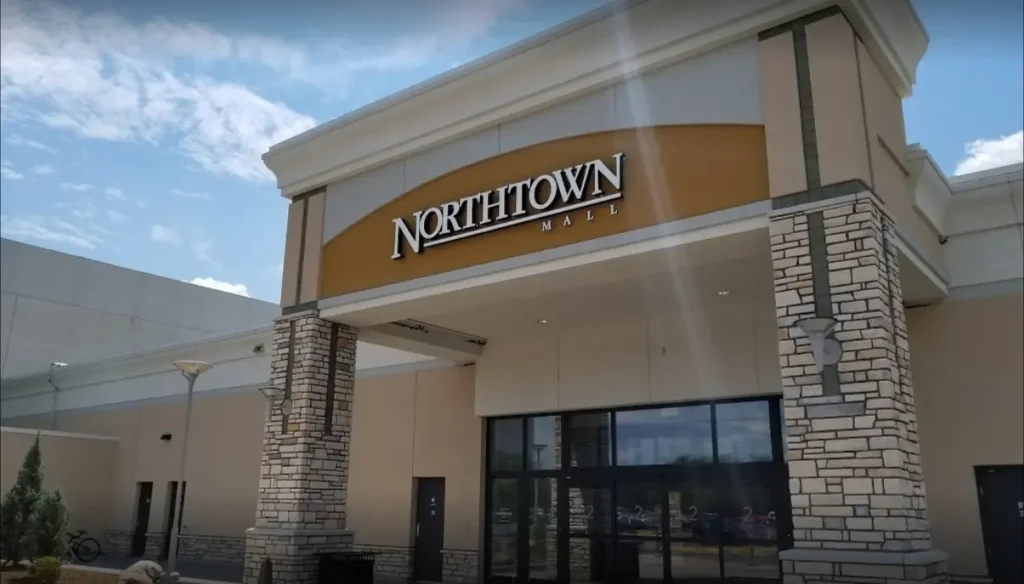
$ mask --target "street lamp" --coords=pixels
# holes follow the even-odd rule
[[[180,526],[182,519],[185,487],[185,476],[192,401],[194,384],[199,375],[207,371],[213,366],[208,362],[192,360],[180,360],[173,362],[175,366],[187,380],[188,387],[187,392],[183,439],[180,464],[177,496],[179,500],[175,506],[175,517],[171,518],[172,524],[171,529],[167,568],[168,573],[174,572],[179,541]]]
[[[57,405],[57,394],[59,390],[53,378],[55,370],[62,368],[67,367],[67,363],[63,362],[52,362],[49,367],[48,383],[50,384],[53,389],[53,395],[49,420],[49,430],[53,431],[55,428],[55,413]]]

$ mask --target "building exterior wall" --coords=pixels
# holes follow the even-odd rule
[[[38,436],[42,460],[43,488],[49,490],[59,489],[70,513],[69,530],[84,529],[94,536],[103,534],[110,508],[110,493],[115,483],[120,441],[108,436],[45,432],[38,433],[20,428],[3,427],[0,431],[0,493],[6,494],[15,482],[26,453]]]
[[[1024,294],[1007,295],[939,304],[908,311],[921,441],[922,458],[929,505],[928,510],[935,546],[950,553],[949,567],[951,575],[981,577],[987,576],[986,556],[983,544],[974,467],[985,465],[1022,465],[1024,461],[1024,378],[1020,360],[1024,350]]]
[[[445,555],[453,561],[458,557],[472,562],[474,570],[480,548],[480,516],[482,441],[482,420],[474,415],[474,367],[422,370],[411,374],[367,379],[357,384],[354,405],[348,524],[354,531],[356,548],[380,553],[378,572],[395,576],[411,576],[414,535],[416,478],[445,478],[445,518],[443,547]]]
[[[755,305],[620,318],[595,318],[591,324],[562,330],[553,325],[519,337],[494,339],[477,362],[476,414],[490,416],[709,399],[781,393],[773,309]]]
[[[612,132],[630,128],[690,128],[697,133],[721,125],[760,127],[763,123],[757,45],[753,38],[728,44],[553,106],[518,116],[500,124],[451,141],[430,150],[329,185],[294,201],[290,213],[290,237],[286,246],[284,305],[317,300],[306,293],[309,282],[322,282],[319,299],[395,282],[395,278],[373,278],[379,271],[395,267],[389,257],[393,213],[411,209],[393,209],[400,197],[407,207],[430,191],[445,200],[498,186],[507,168],[512,180],[522,180],[527,172],[545,172],[581,162],[588,149],[577,140],[586,136],[609,136],[622,143]],[[693,180],[702,168],[722,166],[718,161],[706,161],[700,153],[732,151],[730,162],[720,161],[731,169],[744,168],[743,176],[757,176],[764,182],[764,139],[759,134],[749,147],[738,148],[739,138],[726,138],[733,146],[721,149],[707,147],[715,136],[695,135],[685,155],[673,147],[674,142],[654,133],[631,140],[648,143],[648,158],[660,150],[676,161],[694,160],[694,165],[675,170]],[[687,190],[671,188],[673,176],[649,177],[637,169],[632,189],[637,197],[646,188],[636,181],[662,183],[665,190],[678,195],[679,200],[667,206],[685,217],[697,212],[687,201],[693,197],[720,198],[719,208],[737,205],[735,193],[744,192],[755,201],[762,198],[761,188],[745,183],[741,190],[725,185],[710,190],[703,184]],[[376,258],[375,254],[344,254],[354,239],[362,246],[380,251],[381,265],[362,265]],[[452,269],[447,263],[423,274],[407,264],[400,280]],[[499,257],[477,257],[479,263],[530,252],[504,243],[497,247],[510,250]],[[575,156],[543,150],[560,140]],[[528,171],[521,162],[526,158],[551,161]],[[324,250],[310,248],[315,237],[323,237]],[[302,260],[302,270],[288,264]],[[343,285],[338,278],[357,279]],[[498,159],[513,152],[516,158]],[[522,151],[534,147],[533,156]],[[666,169],[675,169],[676,165],[661,165]],[[717,176],[735,176],[720,171]],[[486,170],[479,165],[492,162]]]
[[[409,575],[412,566],[415,477],[446,478],[445,554],[451,561],[470,562],[475,569],[479,548],[482,421],[473,414],[474,367],[457,367],[361,378],[356,381],[348,506],[351,510],[347,526],[355,532],[358,547],[383,553],[377,568],[382,574]],[[64,488],[74,514],[74,524],[102,537],[108,553],[128,553],[130,548],[138,482],[153,481],[146,555],[157,556],[163,543],[169,504],[169,483],[177,480],[185,402],[181,399],[171,402],[128,402],[99,409],[63,412],[56,418],[58,432],[103,436],[107,439],[54,437],[44,433],[42,445],[48,485]],[[256,509],[261,448],[266,402],[257,391],[209,395],[198,394],[193,404],[187,467],[181,555],[198,559],[241,561],[245,530],[252,526]],[[19,427],[3,433],[3,491],[7,490],[35,433],[23,429],[47,427],[48,415],[5,420],[5,424]],[[100,478],[96,482],[79,480],[96,472]],[[159,438],[165,433],[173,436],[167,443]]]
[[[52,362],[77,364],[115,357],[215,335],[268,326],[279,310],[276,305],[36,247],[0,238],[0,364],[4,380],[46,371]]]

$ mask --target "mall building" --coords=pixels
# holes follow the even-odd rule
[[[906,142],[903,108],[929,40],[909,1],[750,0],[733,2],[648,0],[601,9],[278,144],[264,157],[289,205],[280,317],[266,330],[165,351],[215,363],[197,384],[184,519],[189,550],[205,557],[244,558],[244,581],[255,582],[262,560],[271,558],[276,582],[314,581],[317,553],[350,548],[377,552],[377,573],[424,581],[509,583],[770,580],[792,582],[1021,582],[1024,445],[1024,231],[1021,164],[947,178],[924,148]],[[129,359],[111,364],[92,390],[62,390],[51,441],[116,438],[110,458],[108,542],[149,541],[137,518],[163,527],[180,445],[183,385],[158,404],[133,400],[145,385]],[[43,387],[4,399],[5,426],[39,427],[51,403]],[[266,380],[242,383],[214,375],[263,342]]]

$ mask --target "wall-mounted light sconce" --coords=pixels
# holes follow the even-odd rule
[[[269,412],[273,412],[273,410],[279,407],[285,417],[290,415],[292,407],[292,400],[285,395],[285,389],[274,386],[260,387],[260,391],[268,402]]]
[[[834,319],[827,317],[813,317],[796,322],[796,325],[806,333],[809,339],[815,363],[820,371],[829,365],[833,365],[839,361],[842,355],[842,347],[840,343],[829,336],[837,323]]]

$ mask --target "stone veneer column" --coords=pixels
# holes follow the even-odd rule
[[[347,326],[320,319],[316,310],[281,316],[275,324],[270,384],[285,389],[292,401],[291,413],[285,417],[280,407],[268,412],[264,432],[256,523],[246,534],[244,582],[255,584],[263,557],[272,559],[275,583],[302,584],[315,582],[318,572],[317,553],[349,550],[352,546],[352,533],[346,530],[346,505],[352,401],[354,380],[357,330]]]
[[[945,582],[945,553],[932,551],[919,452],[917,421],[909,363],[909,353],[893,221],[873,193],[866,192],[773,212],[770,223],[782,380],[783,384],[795,548],[781,553],[787,582]],[[841,361],[820,371],[815,364],[808,339],[796,323],[810,316],[827,316],[837,320],[833,336],[843,346]]]

